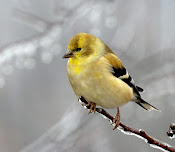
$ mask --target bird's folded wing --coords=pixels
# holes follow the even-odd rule
[[[120,79],[130,86],[133,90],[136,95],[136,96],[140,97],[139,91],[142,92],[143,92],[143,89],[137,86],[136,87],[134,81],[131,77],[128,72],[123,65],[121,61],[116,55],[112,53],[109,53],[105,55],[104,58],[106,58],[109,62],[111,65],[112,69],[111,73],[116,77]]]

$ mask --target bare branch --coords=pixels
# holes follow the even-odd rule
[[[154,148],[161,149],[163,151],[175,152],[175,148],[166,143],[164,143],[154,138],[149,135],[143,130],[141,129],[137,130],[125,125],[121,122],[120,123],[118,129],[122,132],[128,135],[134,135],[144,140],[145,140],[145,142],[150,144],[150,146]],[[109,120],[112,124],[113,118],[113,116],[112,116],[103,109],[101,108],[96,108],[96,111],[101,114],[104,118]],[[79,100],[84,108],[89,109],[90,109],[90,106],[87,106],[88,102],[82,97],[80,97]],[[115,125],[114,123],[113,125]]]

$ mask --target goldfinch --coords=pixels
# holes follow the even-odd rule
[[[90,107],[89,113],[90,113],[96,110],[96,105],[109,109],[117,108],[117,113],[112,122],[116,124],[113,129],[117,128],[120,122],[120,116],[119,107],[131,101],[135,102],[143,108],[149,111],[154,110],[159,110],[143,100],[139,92],[143,92],[142,88],[135,85],[134,81],[131,77],[119,58],[112,51],[103,41],[96,37],[90,34],[84,33],[79,33],[73,36],[68,45],[67,50],[63,58],[69,58],[67,65],[67,73],[69,80],[74,92],[78,97],[82,96],[87,100]]]

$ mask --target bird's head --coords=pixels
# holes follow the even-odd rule
[[[101,53],[102,55],[105,47],[105,45],[101,40],[94,36],[90,34],[84,33],[79,33],[74,36],[73,36],[68,45],[66,54],[62,57],[65,58],[77,58],[75,59],[86,57],[91,57],[95,58],[100,57]]]

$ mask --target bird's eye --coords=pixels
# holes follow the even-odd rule
[[[77,48],[76,51],[81,51],[81,48]]]

